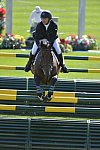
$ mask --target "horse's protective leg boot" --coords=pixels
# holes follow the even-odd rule
[[[68,73],[68,69],[67,68],[63,62],[63,58],[62,53],[58,55],[58,60],[59,58],[60,65],[62,68],[62,72],[64,73]]]
[[[27,72],[31,70],[31,65],[34,61],[35,57],[36,56],[31,54],[33,53],[30,53],[29,59],[26,65],[24,70],[26,71],[24,72]]]

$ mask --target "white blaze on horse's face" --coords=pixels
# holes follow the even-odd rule
[[[48,18],[43,18],[41,19],[43,24],[46,25],[48,24],[49,20]]]

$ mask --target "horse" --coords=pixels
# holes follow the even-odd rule
[[[48,100],[48,101],[52,99],[52,97],[55,85],[57,81],[58,75],[60,71],[60,66],[57,58],[54,52],[53,53],[53,49],[51,45],[47,43],[45,45],[42,41],[39,47],[39,51],[36,56],[35,59],[34,64],[32,64],[31,69],[32,74],[34,74],[34,79],[36,84],[37,94],[38,97],[40,101]],[[50,86],[47,94],[45,96],[45,93],[41,86],[42,85],[48,85]]]

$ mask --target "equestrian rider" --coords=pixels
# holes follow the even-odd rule
[[[39,41],[43,39],[47,39],[52,45],[56,52],[58,57],[57,57],[59,61],[60,65],[62,69],[62,72],[67,73],[68,71],[67,67],[65,66],[63,62],[63,58],[61,50],[57,40],[58,37],[57,32],[58,28],[56,23],[52,20],[52,16],[50,12],[48,11],[43,11],[41,14],[41,22],[39,23],[38,24],[36,28],[35,37],[35,41],[33,45],[32,50],[31,50],[29,59],[25,67],[25,72],[26,72],[30,71],[31,67],[31,65],[34,61],[36,53],[38,49],[39,43]]]

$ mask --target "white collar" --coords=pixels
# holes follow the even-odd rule
[[[50,20],[49,23],[46,25],[44,25],[47,31],[49,24],[50,26]]]

